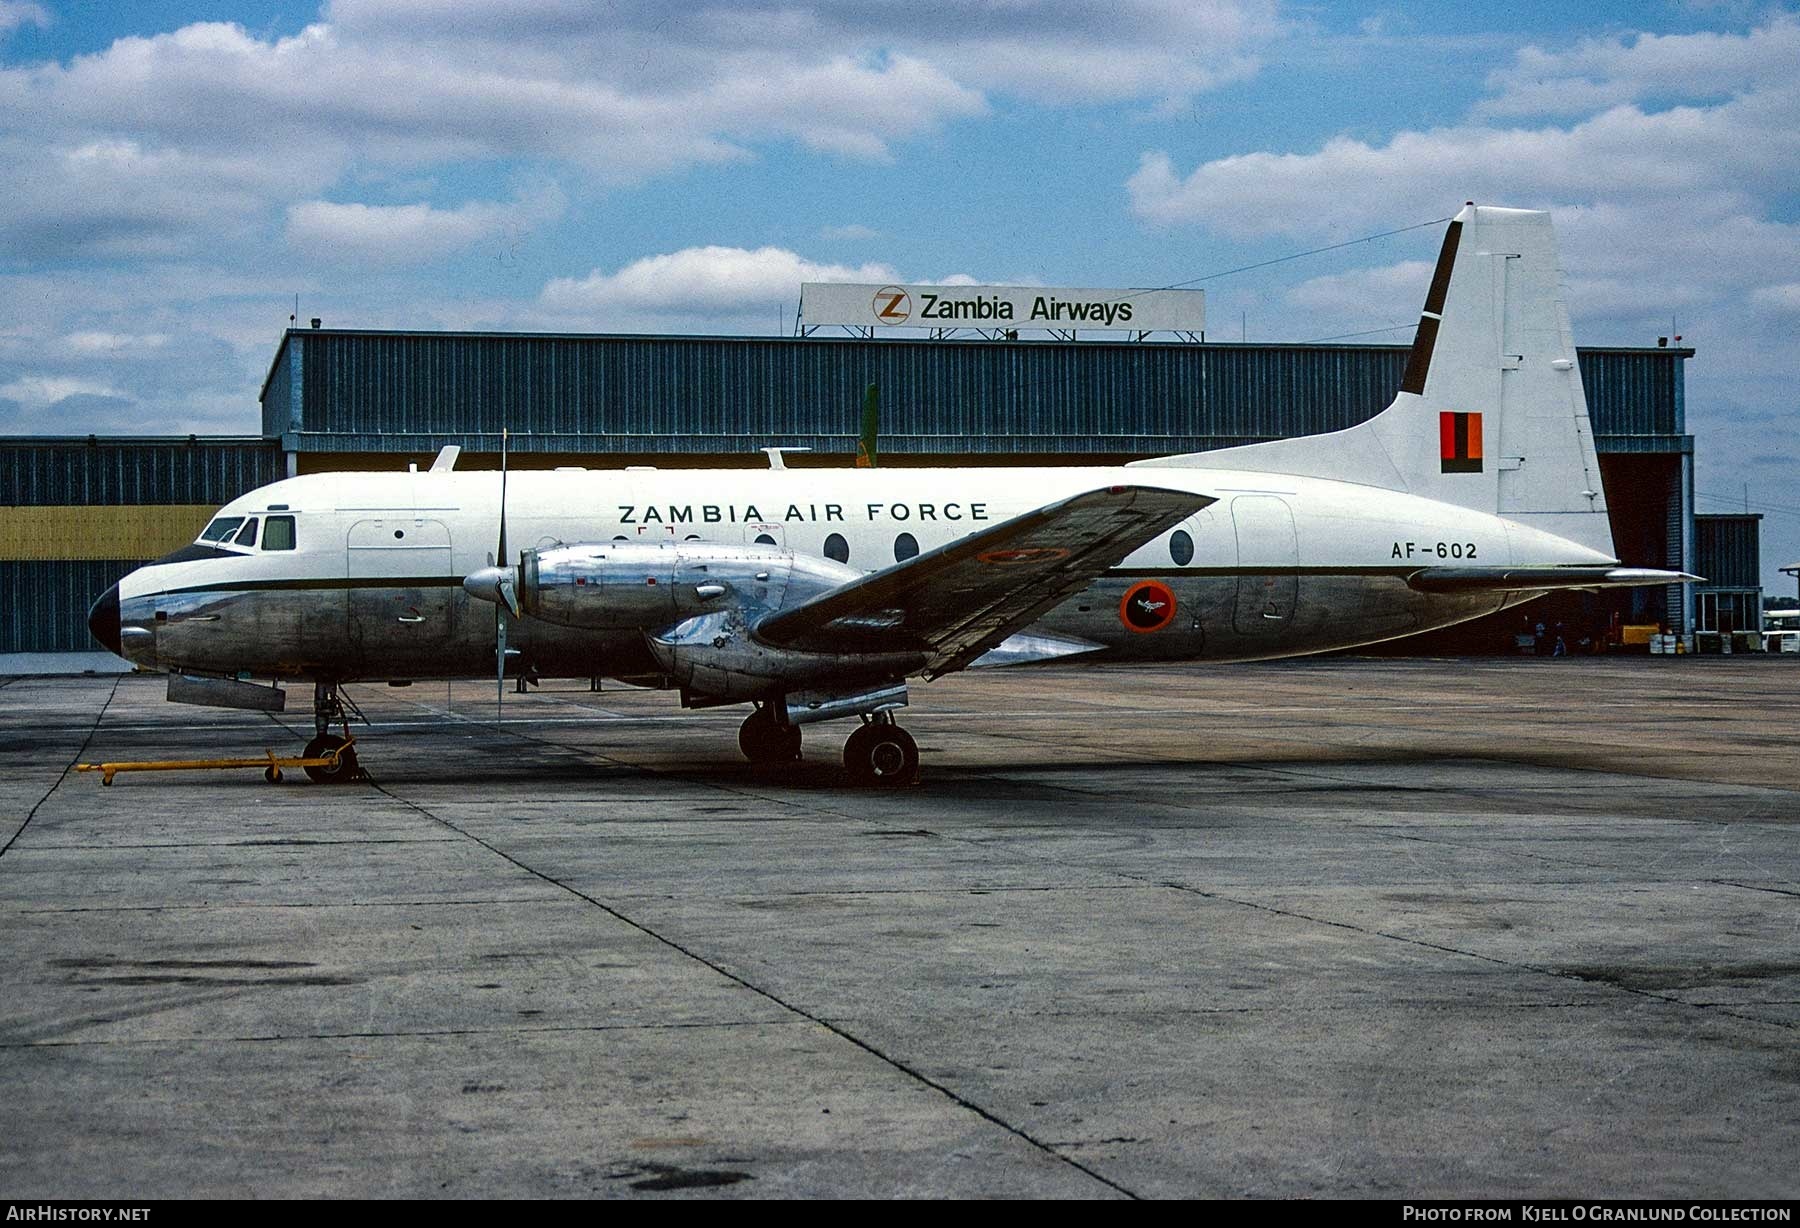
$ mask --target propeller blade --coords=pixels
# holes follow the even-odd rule
[[[499,565],[486,569],[496,603],[496,660],[497,682],[496,717],[497,723],[502,719],[504,702],[507,628],[506,613],[508,609],[517,610],[517,600],[507,563],[506,510],[508,431],[503,426],[501,444],[501,474],[497,556]],[[479,572],[465,581],[465,589],[471,581],[485,573]]]
[[[506,503],[508,468],[508,431],[503,427],[501,446],[500,495],[497,560],[502,565],[507,565],[509,560],[506,535]]]

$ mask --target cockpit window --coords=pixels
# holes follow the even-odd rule
[[[245,525],[237,534],[233,540],[236,545],[243,547],[254,547],[256,543],[258,534],[258,519],[254,517],[248,519]]]
[[[268,551],[295,549],[296,536],[295,531],[295,517],[287,515],[272,515],[267,518],[265,530],[263,534],[262,549]]]
[[[203,542],[220,542],[232,535],[243,523],[243,517],[217,517],[203,532],[199,540]]]

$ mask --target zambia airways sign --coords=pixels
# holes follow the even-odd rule
[[[802,288],[802,322],[807,328],[826,325],[959,329],[1081,329],[1200,332],[1204,330],[1204,293],[1199,290],[1049,288],[982,285],[883,285],[836,283],[805,283]]]

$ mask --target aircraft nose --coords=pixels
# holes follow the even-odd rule
[[[121,644],[121,624],[119,586],[114,584],[94,602],[90,610],[88,625],[93,638],[116,655],[123,656]]]

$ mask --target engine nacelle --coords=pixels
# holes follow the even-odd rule
[[[809,598],[862,574],[844,565],[768,545],[741,545],[697,541],[693,542],[621,542],[581,544],[524,552],[519,570],[518,601],[524,613],[555,625],[587,629],[638,629],[653,632],[699,615],[731,608],[752,616]]]
[[[694,616],[649,637],[646,644],[666,674],[696,694],[732,701],[767,700],[797,692],[814,692],[814,700],[862,695],[877,689],[876,704],[802,719],[826,719],[856,711],[876,711],[892,706],[886,693],[924,665],[927,656],[920,651],[835,653],[810,652],[773,646],[758,640],[753,632],[758,612],[732,607]]]
[[[862,577],[862,572],[846,565],[770,545],[741,545],[694,541],[577,544],[524,553],[517,573],[516,596],[523,613],[560,626],[598,630],[640,630],[663,673],[693,696],[708,701],[768,700],[803,692],[789,720],[794,723],[891,708],[905,701],[903,679],[924,664],[921,652],[832,654],[779,648],[757,641],[753,631],[760,619]],[[510,569],[487,569],[469,579],[470,591],[487,599],[488,578],[511,576]]]

